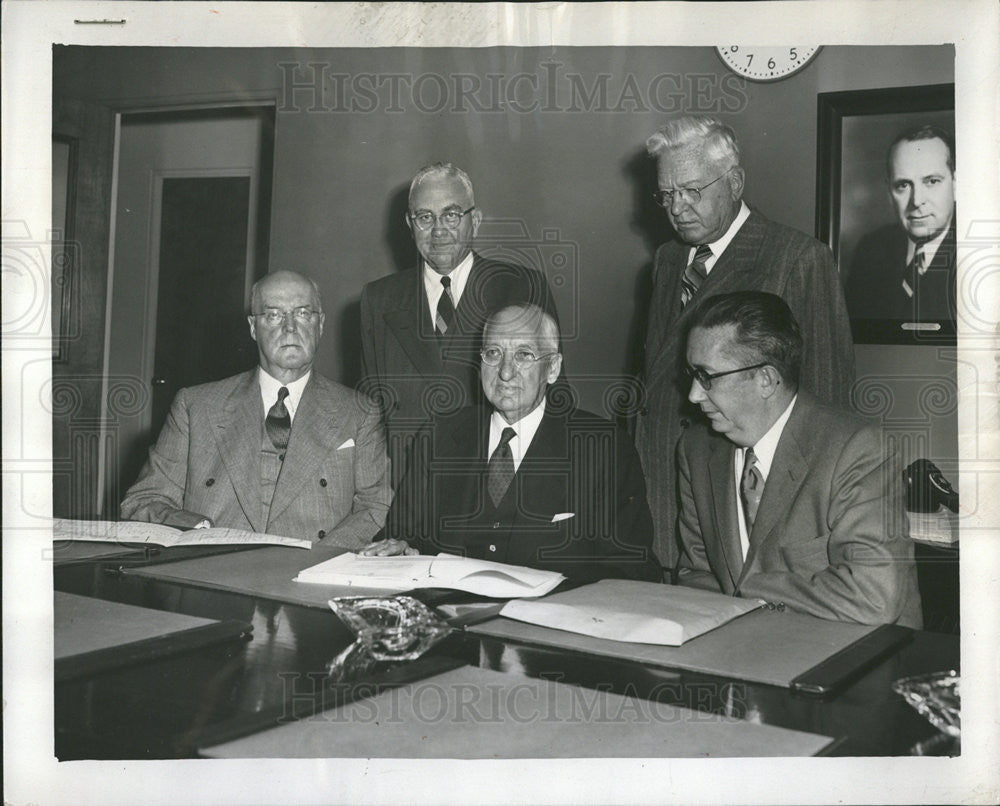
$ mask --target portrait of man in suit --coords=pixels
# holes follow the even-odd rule
[[[745,175],[736,133],[717,118],[686,116],[673,119],[647,139],[646,150],[656,160],[659,189],[655,198],[664,209],[674,236],[656,250],[646,338],[643,377],[645,399],[636,422],[636,440],[647,481],[655,529],[655,553],[671,569],[679,556],[676,535],[677,501],[675,449],[682,432],[699,418],[698,409],[690,404],[682,374],[684,347],[683,335],[693,305],[706,296],[737,290],[761,290],[782,296],[806,330],[802,369],[802,386],[825,403],[848,406],[854,377],[853,343],[841,285],[829,248],[801,232],[768,220],[744,201]]]
[[[546,404],[546,392],[560,375],[559,331],[554,318],[535,305],[515,305],[496,312],[486,323],[481,354],[481,384],[487,403],[438,418],[418,436],[407,472],[400,486],[386,524],[384,539],[366,550],[366,554],[449,553],[560,572],[575,580],[588,581],[609,577],[660,581],[662,573],[651,551],[652,526],[641,469],[631,439],[612,422],[580,409],[565,413]]]
[[[777,295],[755,291],[742,291],[713,296],[699,303],[691,315],[685,349],[690,399],[709,420],[687,429],[678,446],[681,557],[679,567],[679,583],[749,598],[756,598],[826,619],[872,624],[893,623],[920,628],[922,621],[912,545],[909,539],[900,471],[879,430],[854,415],[822,403],[799,386],[803,349],[802,333],[790,307]]]
[[[546,279],[541,272],[526,267],[485,258],[472,249],[484,215],[476,205],[472,183],[465,172],[450,164],[436,163],[419,170],[410,183],[406,221],[421,258],[419,265],[366,284],[361,297],[363,388],[381,403],[395,482],[404,466],[407,446],[421,426],[436,415],[452,412],[482,400],[477,375],[482,328],[490,313],[514,303],[534,303],[558,319]]]
[[[383,525],[391,497],[383,431],[375,402],[313,371],[313,362],[325,321],[318,289],[313,281],[292,271],[273,271],[252,287],[249,328],[259,350],[258,368],[220,381],[183,389],[176,396],[164,426],[136,482],[129,489],[121,505],[122,518],[162,523],[181,528],[219,526],[308,539],[326,545],[356,548],[367,545]]]
[[[897,222],[877,229],[863,236],[854,251],[846,281],[846,297],[850,317],[861,319],[888,319],[920,322],[953,321],[956,317],[955,153],[951,135],[939,126],[924,125],[904,131],[894,138],[887,152],[886,179],[888,194]]]

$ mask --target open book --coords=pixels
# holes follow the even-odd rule
[[[345,553],[301,571],[295,581],[377,589],[398,592],[420,588],[442,588],[460,590],[492,598],[536,597],[546,594],[566,578],[559,573],[488,561],[472,559],[445,554],[434,556],[410,556],[366,557],[351,553]]]
[[[218,527],[183,531],[163,524],[127,521],[92,521],[61,519],[53,519],[53,541],[91,541],[163,546],[232,545],[250,544],[277,545],[311,549],[313,541],[246,531],[237,529]]]
[[[763,605],[760,600],[736,598],[718,593],[680,586],[623,580],[603,580],[535,602],[508,602],[500,612],[501,616],[542,626],[610,640],[636,643],[677,646]]]

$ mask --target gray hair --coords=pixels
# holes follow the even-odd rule
[[[462,185],[469,196],[470,204],[475,204],[473,187],[469,176],[461,169],[450,163],[437,162],[426,166],[420,169],[413,178],[410,185],[408,196],[408,203],[411,201],[419,185],[429,178],[436,179],[457,179]]]
[[[320,291],[316,282],[311,278],[297,272],[286,270],[278,270],[264,275],[252,285],[250,296],[250,313],[253,314],[259,301],[260,289],[267,281],[276,279],[281,275],[298,278],[306,282],[310,285],[315,307],[318,312],[322,312],[322,303]]]
[[[711,160],[730,163],[728,167],[735,167],[741,165],[741,158],[738,140],[734,130],[717,118],[701,116],[683,116],[671,120],[661,127],[646,140],[647,153],[652,157],[660,157],[664,151],[700,142]]]
[[[507,306],[492,313],[487,319],[483,332],[484,338],[487,331],[494,322],[509,313],[513,314],[510,318],[524,326],[524,332],[535,334],[542,349],[547,352],[560,352],[560,337],[559,328],[553,316],[543,310],[540,306],[530,303],[522,303]]]

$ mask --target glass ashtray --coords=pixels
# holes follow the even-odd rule
[[[357,635],[358,640],[375,660],[413,660],[418,658],[451,632],[452,628],[425,605],[411,596],[371,597],[339,597],[329,600],[329,605],[343,623]]]
[[[949,736],[959,738],[961,733],[960,718],[960,676],[958,672],[952,670],[898,679],[892,685],[893,691],[901,695],[909,704],[938,729]]]

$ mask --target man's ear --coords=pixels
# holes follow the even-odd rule
[[[777,392],[783,381],[780,374],[777,369],[770,365],[766,365],[757,370],[757,376],[758,388],[760,389],[762,398],[767,399]]]
[[[472,235],[475,237],[481,224],[483,217],[481,210],[477,207],[471,212],[472,224]]]
[[[319,337],[322,337],[325,320],[325,313],[320,311],[319,316]]]
[[[252,315],[248,315],[247,319],[248,319],[250,334],[251,338],[256,342],[256,336],[255,317]]]
[[[549,358],[549,368],[547,376],[547,383],[550,384],[554,383],[558,377],[561,370],[562,358],[561,352]]]
[[[736,166],[730,170],[728,180],[732,199],[735,201],[742,199],[745,183],[745,172],[742,166]]]

